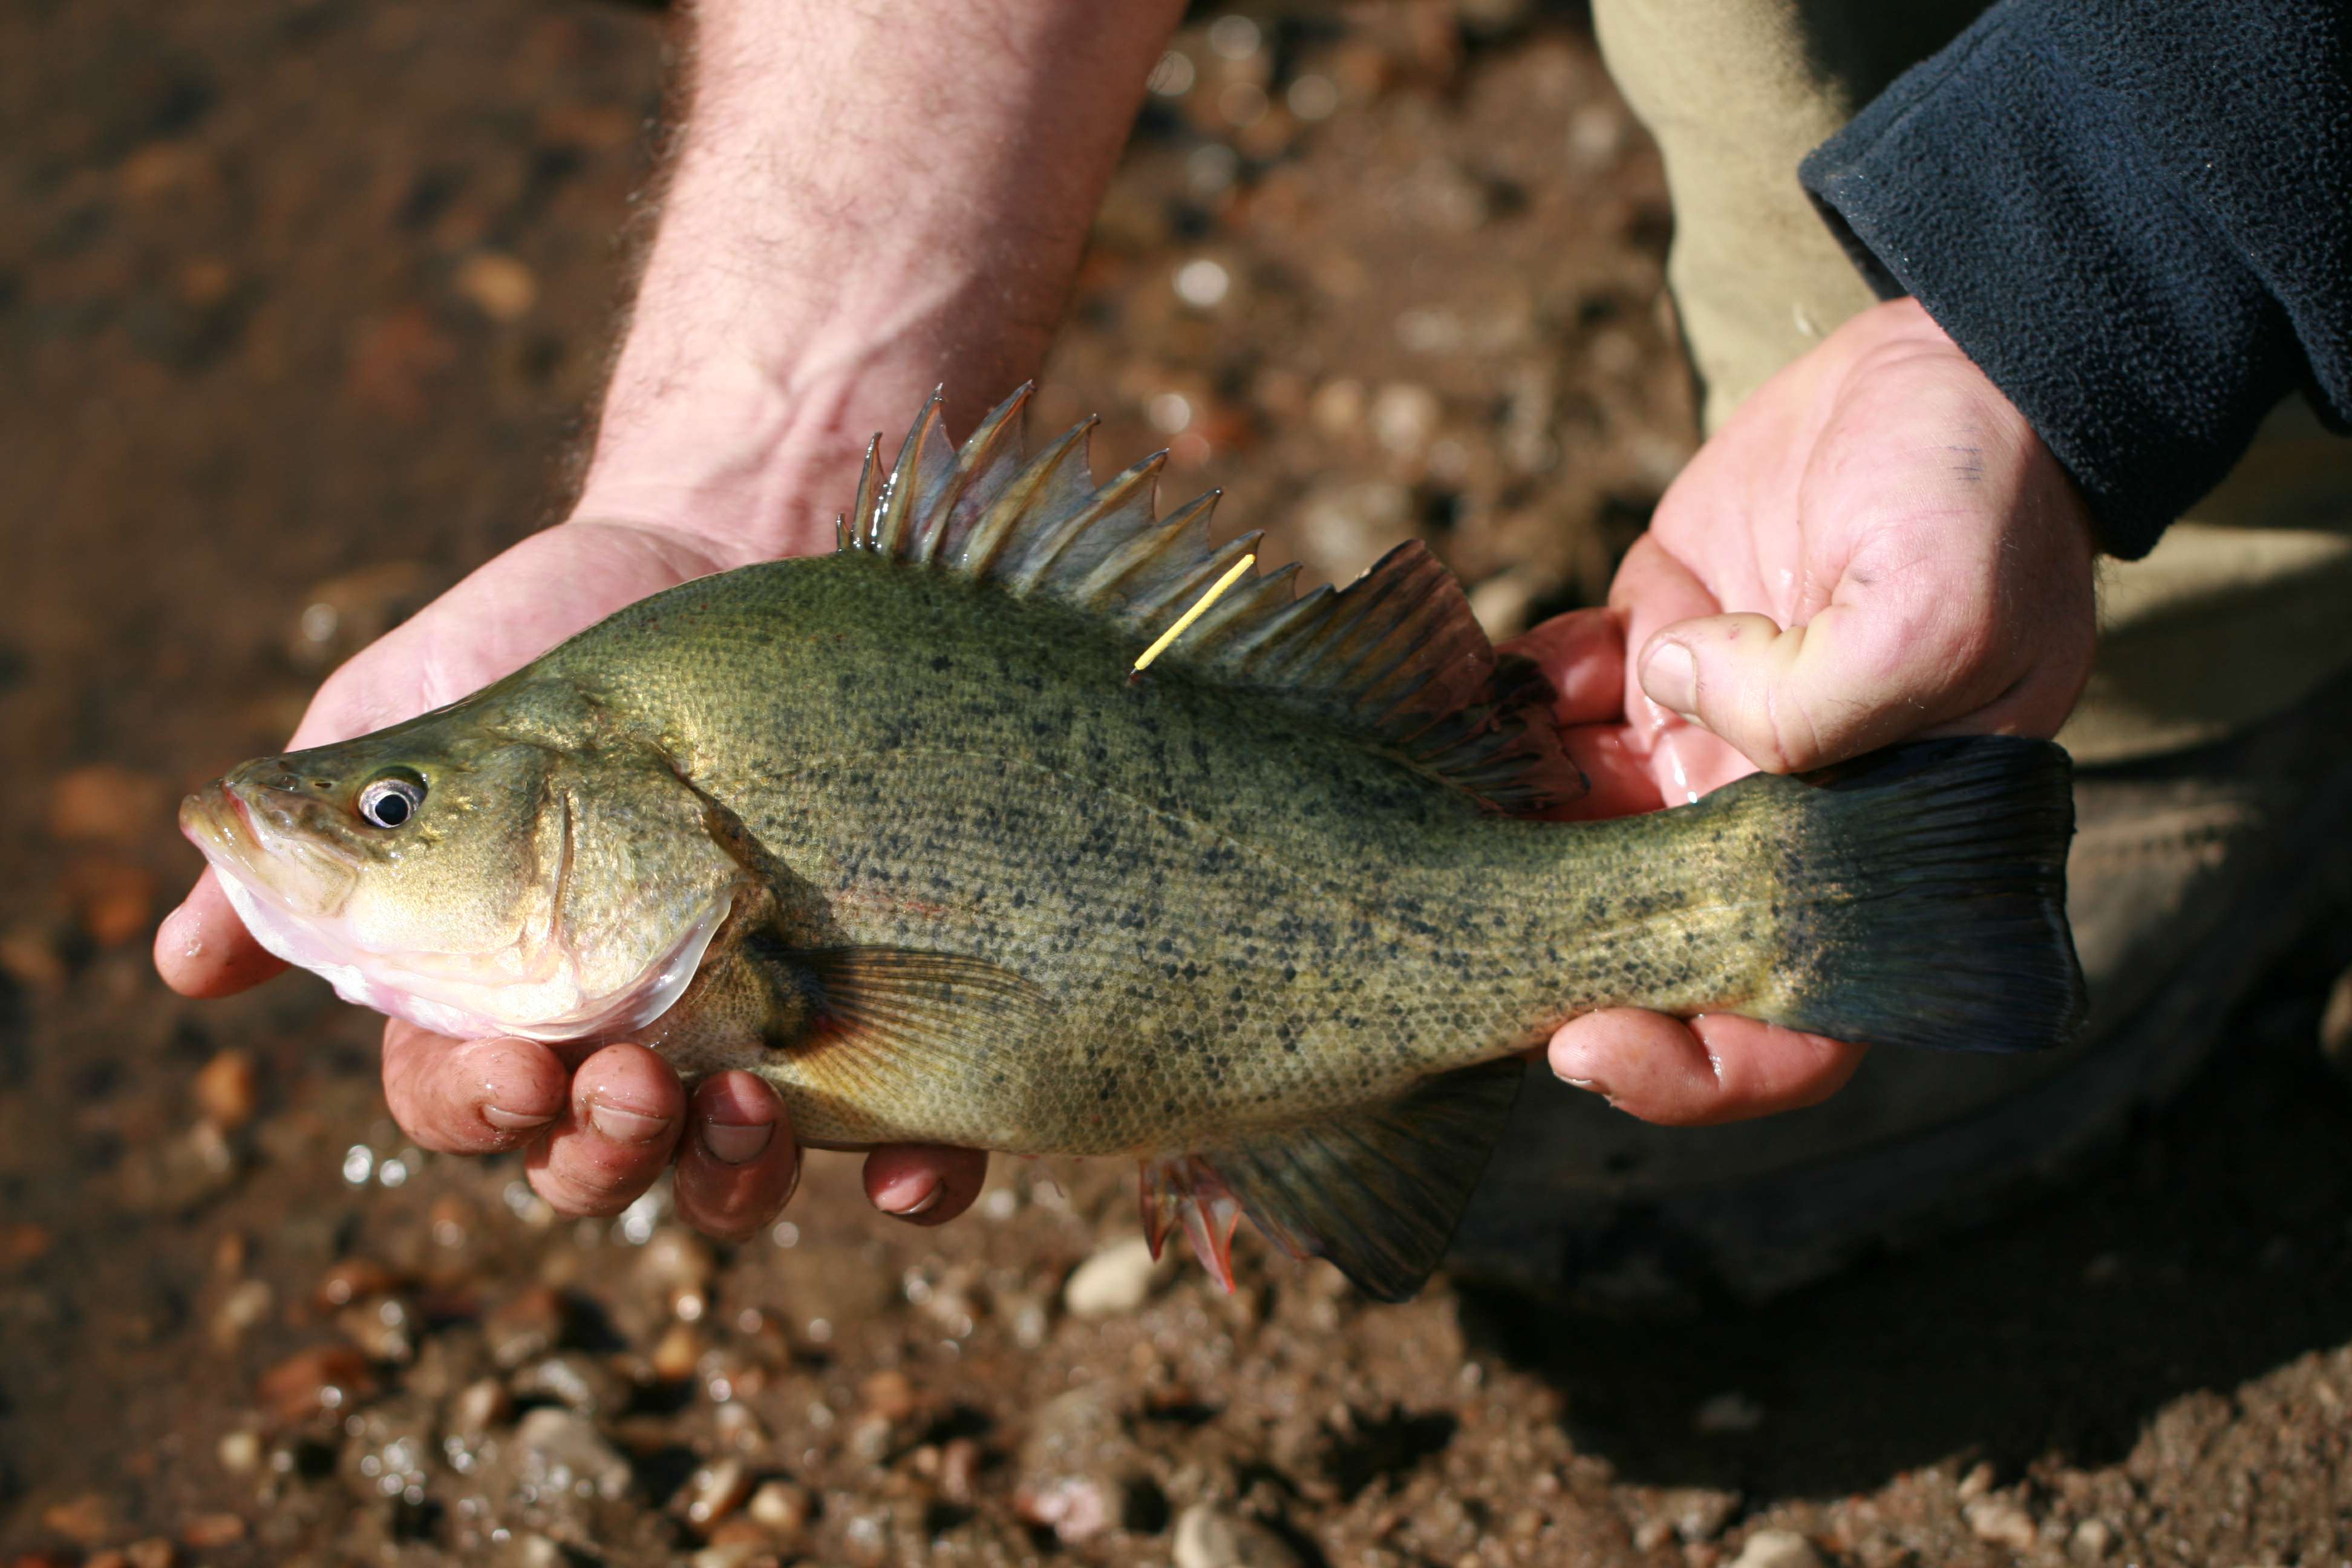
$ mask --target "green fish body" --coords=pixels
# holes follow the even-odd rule
[[[870,472],[839,552],[706,577],[631,606],[466,701],[353,742],[247,764],[183,812],[264,941],[337,979],[346,994],[454,1032],[645,1039],[690,1077],[742,1068],[776,1086],[803,1140],[835,1147],[907,1142],[1139,1159],[1152,1239],[1181,1219],[1218,1270],[1236,1210],[1297,1253],[1324,1255],[1377,1295],[1407,1295],[1434,1266],[1507,1115],[1524,1053],[1571,1016],[1606,1006],[1732,1013],[1871,1043],[2019,1049],[2063,1038],[2082,1009],[2062,885],[2072,805],[2063,753],[2041,742],[1981,739],[1901,749],[1813,779],[1753,777],[1672,812],[1587,825],[1520,816],[1575,795],[1539,677],[1489,647],[1452,579],[1417,545],[1397,551],[1349,589],[1295,597],[1289,572],[1245,577],[1139,676],[1138,655],[1250,549],[1208,546],[1205,502],[1157,519],[1149,464],[1097,489],[1086,472],[1082,428],[1024,466],[1013,445],[1018,397],[957,454],[928,410],[890,476]],[[364,816],[389,788],[413,801],[388,829]]]

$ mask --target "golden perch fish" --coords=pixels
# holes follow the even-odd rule
[[[1024,462],[1017,394],[958,452],[931,404],[887,476],[872,461],[836,552],[710,575],[637,603],[463,701],[354,741],[245,763],[185,803],[181,819],[264,946],[331,979],[343,996],[451,1036],[646,1041],[689,1077],[744,1068],[775,1086],[802,1140],[839,1148],[904,1141],[1139,1160],[1153,1246],[1179,1219],[1221,1279],[1238,1212],[1295,1255],[1322,1255],[1375,1296],[1410,1295],[1435,1265],[1505,1123],[1528,1051],[1570,1016],[1603,1006],[1739,1014],[1853,1041],[2008,1050],[2057,1043],[2080,1016],[2083,990],[2063,909],[2070,768],[2054,745],[1990,738],[1915,744],[1805,778],[1755,776],[1662,814],[1580,825],[1529,819],[1584,787],[1561,751],[1541,675],[1489,647],[1452,577],[1418,544],[1403,545],[1344,590],[1294,594],[1293,569],[1240,575],[1142,676],[1138,655],[1251,552],[1255,535],[1212,547],[1206,498],[1158,518],[1154,458],[1097,488],[1080,427]]]

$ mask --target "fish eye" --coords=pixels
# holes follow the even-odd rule
[[[422,804],[425,792],[423,780],[404,771],[376,778],[362,789],[357,801],[357,812],[365,821],[380,828],[397,828],[409,821]]]

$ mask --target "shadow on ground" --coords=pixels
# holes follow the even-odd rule
[[[2352,1092],[2312,1048],[2330,965],[2313,952],[2278,973],[2235,1019],[2223,1047],[2171,1108],[2150,1118],[2085,1177],[1972,1232],[1900,1256],[1885,1257],[1758,1308],[1717,1298],[1644,1315],[1578,1311],[1495,1290],[1468,1297],[1465,1317],[1474,1342],[1543,1376],[1566,1396],[1565,1420],[1580,1448],[1607,1456],[1628,1479],[1823,1498],[1879,1487],[1894,1473],[1961,1454],[1990,1460],[2005,1474],[2051,1454],[2084,1468],[2119,1462],[2162,1405],[2190,1390],[2229,1391],[2301,1355],[2352,1338]]]

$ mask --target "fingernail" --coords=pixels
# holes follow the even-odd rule
[[[899,1217],[913,1218],[927,1213],[938,1205],[944,1193],[944,1186],[936,1181],[929,1181],[922,1184],[917,1195],[910,1201],[902,1202],[896,1191],[884,1205],[885,1211]]]
[[[482,1118],[493,1127],[504,1131],[525,1131],[541,1127],[554,1121],[556,1112],[535,1113],[515,1110],[493,1104],[485,1104],[481,1111]]]
[[[649,1142],[661,1135],[670,1124],[670,1119],[647,1115],[592,1100],[589,1109],[589,1121],[598,1132],[615,1142],[633,1144]]]
[[[1610,1100],[1609,1090],[1593,1073],[1586,1060],[1587,1051],[1579,1045],[1553,1047],[1549,1062],[1557,1078],[1572,1087]]]
[[[703,1145],[712,1157],[724,1163],[742,1164],[757,1157],[772,1142],[774,1123],[739,1124],[705,1121],[701,1125],[700,1136]]]
[[[1688,647],[1676,642],[1658,644],[1642,668],[1642,685],[1648,697],[1662,706],[1687,719],[1695,712],[1696,679],[1694,658]]]

